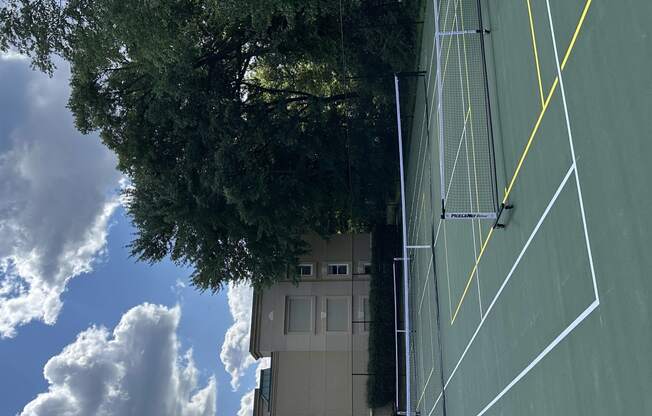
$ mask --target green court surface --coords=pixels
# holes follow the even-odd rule
[[[487,54],[499,201],[515,205],[502,216],[507,228],[492,230],[492,220],[441,220],[437,80],[434,2],[426,1],[418,70],[425,71],[425,81],[413,82],[414,113],[406,129],[406,206],[408,240],[410,259],[410,299],[413,354],[412,407],[423,416],[536,415],[652,415],[652,255],[648,252],[652,244],[652,29],[652,2],[647,0],[625,1],[587,0],[482,0]],[[442,1],[441,20],[447,14],[453,23],[467,0]],[[456,59],[465,53],[459,42],[443,41]],[[457,78],[462,98],[473,85]],[[443,83],[454,81],[456,75],[441,72]],[[469,147],[460,146],[459,157],[469,159]],[[455,174],[468,177],[471,186],[471,170],[457,170]]]

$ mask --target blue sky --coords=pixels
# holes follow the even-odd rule
[[[65,64],[51,79],[30,70],[27,60],[0,57],[0,234],[0,358],[0,415],[27,413],[47,415],[82,404],[72,414],[83,414],[91,409],[107,409],[117,415],[146,404],[139,397],[152,395],[175,396],[162,408],[145,412],[180,414],[244,415],[240,399],[253,388],[255,364],[247,355],[244,333],[248,333],[249,289],[235,288],[215,295],[201,294],[188,285],[189,270],[167,262],[151,265],[134,262],[126,247],[134,232],[115,194],[121,185],[113,156],[99,144],[97,136],[80,136],[72,126],[72,119],[65,106],[68,90]],[[133,361],[135,351],[144,352],[145,358]],[[217,412],[209,403],[216,400]]]

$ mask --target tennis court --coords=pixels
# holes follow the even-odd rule
[[[652,331],[650,303],[652,292],[652,265],[649,211],[652,206],[652,121],[652,55],[649,1],[551,0],[481,1],[482,28],[491,33],[461,35],[477,27],[476,0],[445,0],[426,3],[418,69],[426,74],[411,89],[415,104],[405,140],[406,215],[409,252],[409,295],[412,344],[411,410],[422,415],[652,415]],[[493,228],[493,219],[441,219],[442,209],[457,203],[479,209],[495,191],[498,204],[514,204],[502,214],[503,229]],[[484,101],[475,98],[482,87],[474,73],[480,52],[472,37],[484,36],[491,110],[486,114]],[[492,123],[494,156],[477,144],[488,121]],[[441,55],[437,57],[435,31],[448,33],[438,38]],[[444,157],[448,167],[439,164]]]

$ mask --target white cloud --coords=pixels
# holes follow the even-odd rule
[[[13,50],[7,50],[9,51],[4,51],[0,52],[0,60],[26,60],[29,58],[28,57]]]
[[[203,388],[198,388],[198,373],[189,350],[180,358],[176,332],[180,317],[180,307],[170,308],[145,303],[135,307],[124,314],[112,333],[102,327],[92,327],[80,333],[74,342],[65,347],[61,353],[51,358],[44,367],[44,375],[49,384],[48,391],[40,394],[23,409],[21,416],[124,416],[128,415],[149,416],[214,416],[216,412],[216,381],[212,376]]]
[[[48,324],[54,324],[62,307],[61,296],[71,278],[91,271],[95,260],[103,254],[111,216],[120,203],[115,193],[119,186],[120,174],[115,170],[116,160],[114,155],[103,146],[96,135],[85,137],[75,130],[70,112],[65,107],[69,92],[67,66],[62,64],[52,79],[30,70],[28,62],[15,59],[2,59],[0,63],[0,148],[0,278],[0,338],[15,336],[17,327],[38,319]]]
[[[177,278],[174,284],[170,286],[170,289],[179,304],[184,305],[185,303],[184,291],[186,290],[186,285],[182,279],[181,278]]]
[[[232,325],[226,332],[224,342],[221,349],[220,358],[224,365],[226,370],[231,376],[231,386],[234,391],[238,390],[240,385],[240,379],[246,371],[255,361],[249,352],[249,339],[251,315],[251,308],[253,296],[253,289],[244,285],[229,285],[227,292],[227,296],[229,308],[234,321]]]
[[[253,416],[253,405],[255,390],[253,389],[244,394],[241,398],[240,404],[240,408],[238,411],[237,416]]]
[[[236,416],[253,416],[253,403],[254,399],[255,389],[252,389],[241,397],[240,408]],[[258,363],[258,365],[255,371],[256,379],[256,386],[260,386],[260,370],[262,369],[269,368],[271,359],[267,357],[261,359]]]

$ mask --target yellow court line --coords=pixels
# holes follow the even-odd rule
[[[449,56],[452,44],[453,36],[449,36],[450,41],[447,49],[445,62],[443,72],[441,75],[442,81],[440,88],[443,88],[449,60]],[[457,19],[457,7],[459,0],[455,0],[453,19],[451,23],[451,30]],[[444,32],[446,29],[445,25],[448,19],[448,15],[450,0],[447,4],[447,8],[446,13],[444,24]],[[442,48],[444,45],[442,41]],[[438,103],[438,106],[442,104]]]
[[[521,156],[514,174],[505,194],[504,198],[501,203],[505,204],[511,192],[522,167],[524,161],[530,149],[536,134],[537,133],[544,115],[548,107],[552,97],[558,85],[558,78],[555,78],[553,84],[540,113],[524,150]],[[493,234],[493,228],[491,228],[483,245],[479,255],[469,276],[466,285],[451,321],[451,325],[453,323],[465,298],[474,276],[477,270],[480,261],[484,253],[486,247]]]
[[[542,81],[539,62],[538,51],[532,13],[531,8],[530,0],[527,0],[527,6],[529,18],[531,36],[534,55],[539,89],[542,108],[544,104],[544,97],[542,85]]]
[[[440,88],[443,88],[444,83],[448,65],[450,52],[451,48],[452,42],[453,37],[448,37],[450,38],[449,45],[447,49],[446,58],[444,66],[443,72],[441,75],[442,78],[442,82]],[[455,13],[454,20],[454,22],[457,18],[457,15]],[[439,106],[442,103],[438,103]]]
[[[506,203],[522,166],[523,162],[529,151],[534,138],[549,104],[553,94],[555,92],[559,81],[557,76],[555,79],[532,132],[515,171],[502,201],[502,203]],[[577,25],[561,66],[561,70],[564,69],[573,49],[579,33],[582,27],[591,4],[593,0],[587,0],[579,21]]]
[[[465,69],[467,93],[467,100],[469,107],[471,134],[473,161],[474,180],[476,195],[476,211],[480,211],[479,202],[479,191],[478,184],[477,165],[475,148],[474,131],[472,112],[472,107],[470,93],[470,85],[468,64],[466,42],[466,37],[462,36],[464,55]],[[474,250],[474,258],[477,262],[478,256],[476,249],[476,241],[474,220],[472,219],[473,242]],[[483,235],[480,220],[477,220],[478,230],[478,242],[482,245]],[[461,8],[462,31],[465,31],[464,22],[464,17],[463,8]],[[481,302],[479,302],[481,315],[482,313],[482,307]],[[473,210],[473,202],[471,196],[471,207]],[[479,275],[478,277],[478,283],[479,281]]]
[[[469,108],[468,110],[470,118],[469,119],[471,134],[472,147],[474,167],[474,174],[476,194],[476,208],[479,212],[479,194],[477,174],[477,169],[474,134],[474,127],[472,113],[472,107],[470,93],[470,84],[466,42],[466,37],[462,36],[464,55],[465,70],[466,80],[467,100]],[[462,31],[465,31],[464,22],[464,15],[463,10],[461,7]],[[480,242],[482,241],[482,237],[480,233]]]
[[[565,66],[577,39],[580,29],[582,26],[591,4],[593,0],[587,0],[583,11],[578,24],[566,53],[563,60],[561,66],[562,71]]]
[[[450,191],[453,178],[455,173],[455,169],[457,168],[457,162],[459,155],[460,150],[461,152],[461,146],[464,135],[461,136],[461,137],[456,155],[455,161],[453,165],[453,169],[451,173],[451,176],[446,189],[447,189],[446,193],[444,197],[444,210],[446,207],[446,202],[448,199],[448,195]],[[466,113],[463,126],[463,132],[465,132],[467,121],[469,118],[471,109],[469,109]]]
[[[540,113],[533,129],[531,133],[525,148],[520,158],[512,178],[502,201],[505,204],[511,192],[522,167],[524,161],[530,149],[536,134],[537,133],[544,115],[545,115],[554,92],[555,92],[558,85],[558,77],[556,77],[545,101],[542,109]]]
[[[489,232],[481,248],[480,253],[475,263],[467,282],[461,298],[457,305],[457,306],[451,320],[451,326],[455,320],[468,291],[472,282],[474,276],[477,270],[480,260],[483,255],[488,243],[493,235],[494,228],[492,227]]]
[[[530,149],[536,134],[539,128],[544,115],[549,106],[552,97],[558,86],[559,80],[557,75],[553,83],[539,115],[523,152],[521,156],[512,178],[503,198],[502,203],[506,203],[522,167],[524,161]],[[479,255],[469,276],[464,290],[451,320],[451,325],[453,324],[464,300],[468,292],[469,288],[477,270],[478,265],[483,255],[487,245],[493,235],[493,229],[492,227],[484,242]],[[570,56],[590,6],[593,0],[587,0],[571,41],[565,55],[561,68],[562,71]]]

